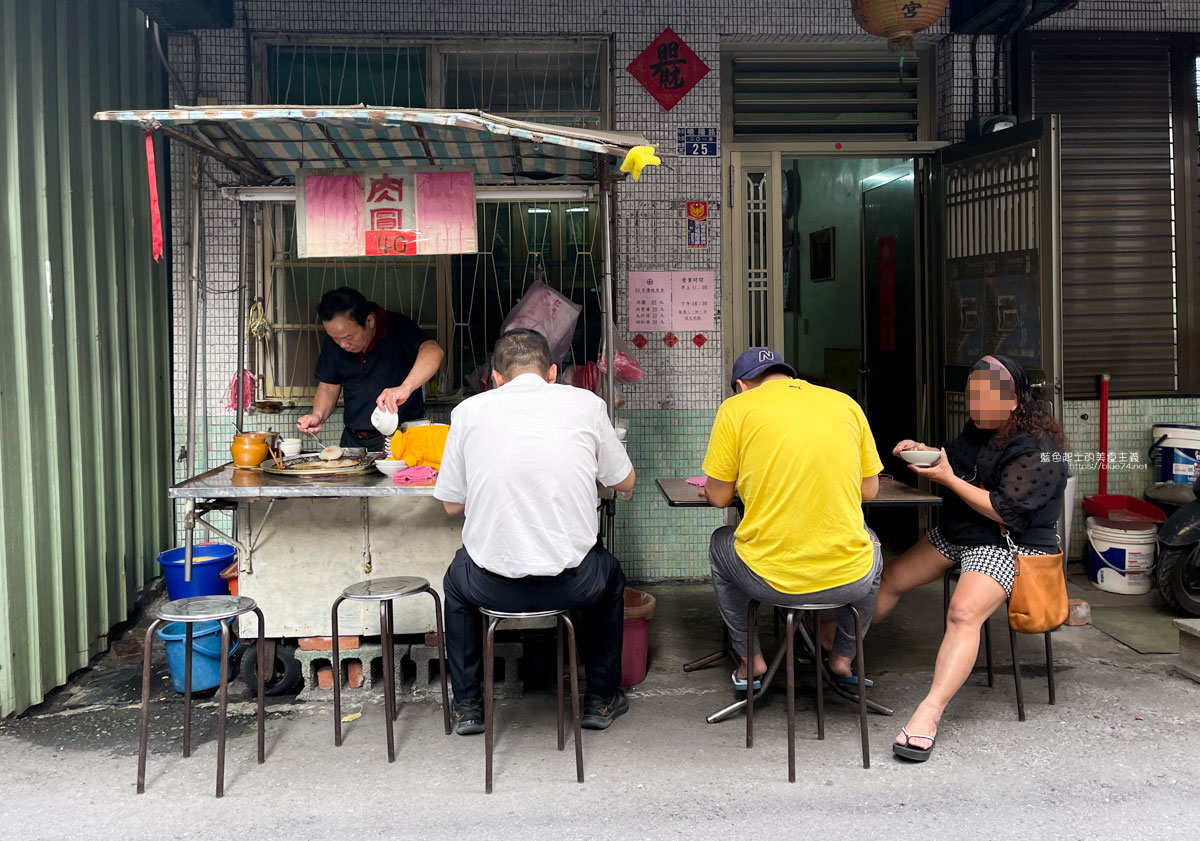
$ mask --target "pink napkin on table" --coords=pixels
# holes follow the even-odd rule
[[[696,476],[698,477],[687,478],[687,483],[698,487],[705,487],[707,480],[708,476]]]
[[[394,486],[428,485],[434,482],[438,472],[429,466],[419,465],[407,468],[394,474],[393,479]]]

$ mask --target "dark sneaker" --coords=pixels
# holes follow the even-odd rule
[[[615,719],[628,711],[629,707],[628,702],[624,694],[618,690],[610,699],[604,699],[596,695],[586,695],[581,720],[581,726],[587,729],[600,730],[607,729]]]
[[[459,735],[472,735],[484,732],[484,725],[483,708],[480,701],[473,700],[463,702],[453,701],[451,718],[455,725],[455,732]]]

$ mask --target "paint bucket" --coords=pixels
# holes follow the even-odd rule
[[[1088,577],[1100,590],[1120,594],[1146,594],[1152,589],[1158,527],[1152,523],[1110,520],[1088,517],[1086,529],[1088,538]]]
[[[227,594],[229,589],[226,581],[221,577],[221,573],[236,557],[236,547],[221,543],[198,543],[193,546],[192,582],[184,581],[184,569],[185,547],[179,547],[167,550],[157,556],[166,585],[168,597],[171,601],[189,597]]]
[[[217,621],[193,623],[192,655],[192,692],[216,688],[220,681],[221,640],[220,626]],[[164,644],[173,687],[179,693],[185,692],[186,660],[186,623],[171,622],[158,629],[157,634]],[[234,668],[233,655],[240,649],[240,643],[231,635],[231,645],[228,664],[228,679],[232,679]]]
[[[1157,424],[1152,427],[1152,443],[1149,453],[1153,463],[1155,480],[1159,482],[1170,482],[1178,484],[1192,484],[1196,481],[1200,460],[1200,427],[1196,426],[1169,424]]]

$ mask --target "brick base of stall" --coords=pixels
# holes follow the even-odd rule
[[[415,700],[428,698],[440,701],[440,681],[437,649],[436,644],[395,645],[395,673],[401,677],[397,697],[412,696]],[[340,649],[340,655],[343,702],[379,695],[382,678],[382,647],[378,644],[360,643],[358,647]],[[332,682],[331,649],[319,650],[297,650],[295,655],[303,670],[304,684],[298,696],[301,701],[332,701]],[[524,685],[518,674],[518,662],[524,652],[521,642],[496,642],[495,647],[496,670],[495,698],[515,699],[522,697]]]

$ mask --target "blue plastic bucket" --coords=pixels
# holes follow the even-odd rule
[[[217,621],[193,623],[192,692],[201,691],[218,687],[220,680],[221,638],[220,626]],[[163,642],[174,689],[181,694],[185,691],[186,661],[186,623],[174,622],[164,625],[156,633]],[[241,643],[233,640],[229,654],[229,680],[233,677],[233,654],[240,650]]]
[[[1200,469],[1200,427],[1175,424],[1155,424],[1152,430],[1153,443],[1150,450],[1156,481],[1180,484],[1194,484]]]
[[[189,597],[228,594],[228,583],[220,577],[221,571],[231,563],[236,555],[236,547],[221,543],[205,543],[193,545],[192,582],[184,582],[185,547],[178,547],[160,553],[157,560],[162,570],[169,600],[175,600]]]

